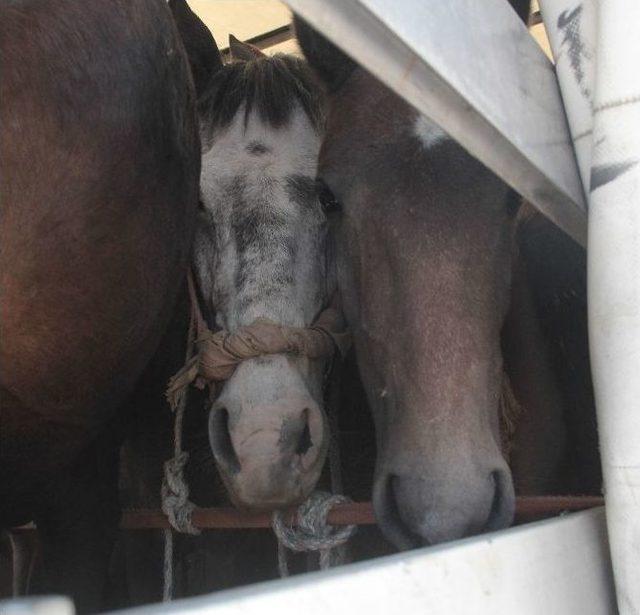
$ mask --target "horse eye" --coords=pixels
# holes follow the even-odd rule
[[[328,214],[336,213],[341,211],[342,207],[340,203],[330,189],[322,179],[318,179],[316,182],[318,197],[324,212]]]

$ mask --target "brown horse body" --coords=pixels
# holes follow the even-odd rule
[[[510,309],[503,329],[502,340],[505,368],[522,409],[517,419],[510,460],[516,492],[527,495],[548,494],[600,494],[602,481],[598,447],[595,407],[589,360],[586,289],[586,251],[539,213],[525,204],[519,213],[514,245],[516,252]]]
[[[97,607],[106,564],[118,518],[116,466],[118,410],[156,348],[170,316],[189,253],[196,212],[200,159],[196,117],[187,61],[168,9],[160,1],[89,3],[73,0],[5,3],[0,11],[0,57],[2,62],[1,155],[2,191],[0,273],[2,294],[0,448],[0,524],[5,527],[36,519],[43,544],[43,573],[38,589],[76,595],[79,610]]]

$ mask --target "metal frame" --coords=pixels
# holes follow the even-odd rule
[[[619,608],[622,614],[640,613],[640,371],[640,124],[640,81],[637,76],[640,63],[640,40],[635,27],[640,23],[640,3],[636,0],[598,0],[596,19],[597,26],[593,115],[593,139],[591,164],[588,272],[589,307],[589,332],[607,511],[607,522],[611,545]]]
[[[572,139],[554,69],[504,0],[286,0],[293,9],[424,114],[428,116],[580,243],[587,244],[587,206],[582,185],[588,186],[590,330],[607,506],[620,613],[640,613],[640,553],[640,300],[640,216],[636,201],[640,196],[640,144],[640,94],[629,81],[640,63],[640,39],[634,31],[640,21],[640,4],[635,0],[598,0],[595,21],[589,26],[597,53],[592,74],[595,95],[586,108],[595,110],[592,119],[571,92],[571,81],[559,62],[560,81],[572,130]],[[339,569],[195,599],[125,611],[129,613],[229,613],[298,612],[313,613],[367,611],[371,614],[392,612],[441,614],[457,612],[577,614],[616,613],[616,595],[612,580],[604,512],[600,509]],[[623,153],[632,163],[632,171],[604,187],[591,185],[594,167],[619,164]],[[554,7],[576,7],[566,0],[543,0],[542,14],[552,30]],[[580,126],[592,127],[596,137],[588,145],[576,144],[580,161],[579,173],[572,145],[581,138]],[[618,125],[602,112],[627,103]],[[551,43],[559,59],[562,37],[552,31]]]
[[[640,612],[640,449],[640,272],[637,267],[640,257],[640,170],[637,163],[640,157],[640,85],[636,76],[640,58],[640,45],[635,28],[640,21],[640,5],[634,0],[583,0],[578,4],[569,0],[541,0],[541,7],[553,52],[583,183],[589,199],[589,238],[588,269],[589,327],[591,354],[607,505],[607,520],[618,593],[618,604],[621,614]]]

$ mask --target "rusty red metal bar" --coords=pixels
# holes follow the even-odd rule
[[[604,505],[603,497],[596,496],[520,496],[516,502],[516,522],[520,523],[557,515],[567,512],[573,512]],[[228,507],[200,508],[194,510],[192,517],[193,525],[201,529],[246,529],[267,528],[271,527],[271,514],[266,512],[247,512]],[[336,505],[329,513],[328,522],[333,525],[374,525],[375,519],[370,501]],[[121,528],[131,530],[169,528],[169,522],[160,510],[126,510],[123,514]],[[293,520],[294,510],[289,513]]]

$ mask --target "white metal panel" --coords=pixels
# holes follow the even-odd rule
[[[465,613],[499,615],[601,615],[616,612],[610,567],[603,509],[596,509],[436,547],[423,549],[318,573],[314,573],[164,605],[155,605],[120,612],[121,615],[186,614],[213,615],[289,615],[295,613],[307,615],[376,615],[403,614],[455,615]]]
[[[640,2],[636,0],[598,0],[593,131],[593,147],[589,196],[590,205],[588,274],[589,330],[609,529],[620,613],[637,615],[640,611],[640,71],[640,39],[637,28],[640,23]]]
[[[21,598],[7,600],[0,600],[0,615],[75,615],[75,609],[71,600],[65,597],[59,596],[43,596],[39,597]]]
[[[468,150],[582,244],[586,244],[586,205],[553,66],[505,0],[450,0],[444,1],[406,0],[391,2],[384,0],[287,0],[290,7],[420,111],[435,121]]]
[[[561,89],[583,185],[588,188],[590,179],[592,135],[592,116],[595,74],[596,42],[596,0],[540,0],[542,13],[556,65],[556,71]]]

